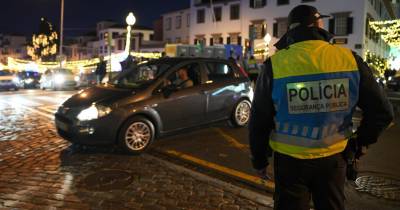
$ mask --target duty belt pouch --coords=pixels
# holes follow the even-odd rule
[[[348,144],[343,152],[343,156],[345,159],[347,165],[346,168],[346,176],[347,180],[351,181],[355,181],[357,179],[358,171],[356,159],[355,155],[357,150],[357,148],[356,139],[352,138],[350,138],[348,142]]]

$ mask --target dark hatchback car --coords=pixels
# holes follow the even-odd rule
[[[82,91],[74,95],[66,101],[59,108],[55,115],[55,122],[59,135],[73,143],[90,145],[105,144],[117,144],[130,153],[139,153],[145,150],[154,139],[190,128],[209,124],[215,122],[228,120],[234,125],[240,127],[246,125],[249,119],[251,103],[253,93],[249,80],[243,73],[239,67],[225,60],[200,58],[164,58],[139,65],[133,69],[123,71],[106,85],[93,87]]]
[[[21,86],[26,89],[31,88],[39,88],[40,83],[39,83],[41,76],[41,74],[37,72],[33,71],[23,71],[18,73],[18,76],[20,80]]]
[[[396,76],[398,77],[389,78],[391,79],[387,82],[387,86],[388,88],[393,90],[396,91],[400,90],[400,76]]]

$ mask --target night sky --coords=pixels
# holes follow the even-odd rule
[[[188,0],[64,0],[65,6],[64,28],[67,35],[71,35],[84,34],[91,30],[94,31],[96,26],[95,24],[97,21],[110,19],[121,23],[125,23],[125,18],[129,11],[133,12],[138,20],[135,24],[152,27],[152,23],[155,19],[159,18],[161,14],[179,9],[188,8],[190,4]],[[45,17],[59,29],[60,13],[60,0],[2,0],[0,8],[0,33],[15,33],[19,34],[30,35],[38,30],[39,21],[41,17]]]

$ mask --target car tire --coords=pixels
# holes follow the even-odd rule
[[[250,117],[251,104],[249,100],[246,99],[242,99],[235,105],[230,118],[229,124],[233,127],[244,127],[248,124]]]
[[[140,116],[136,116],[127,120],[124,124],[120,130],[118,137],[118,141],[119,147],[128,153],[136,155],[141,153],[145,151],[154,140],[155,136],[155,128],[153,123],[144,117]]]

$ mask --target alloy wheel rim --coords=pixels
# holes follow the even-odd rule
[[[134,151],[138,151],[142,150],[147,146],[150,141],[151,137],[151,132],[150,128],[146,123],[140,122],[135,122],[129,126],[125,134],[125,140],[126,146],[130,149]]]
[[[250,114],[250,106],[248,102],[244,101],[243,101],[238,104],[238,105],[235,112],[235,117],[237,124],[241,126],[246,124],[248,122]]]

